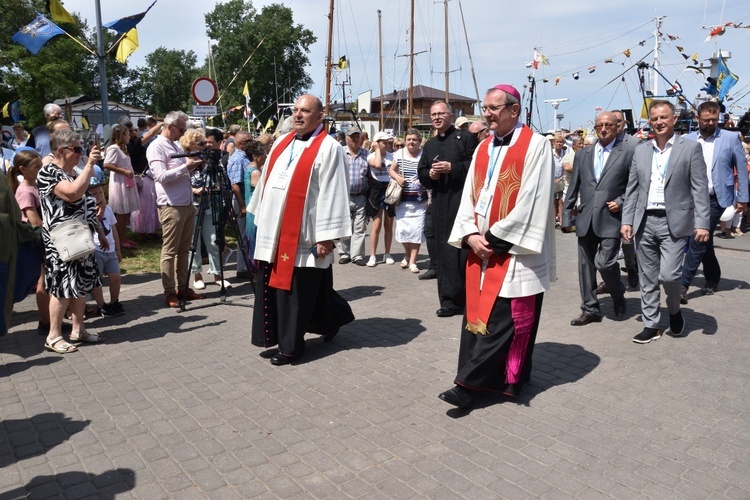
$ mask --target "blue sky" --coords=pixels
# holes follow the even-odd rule
[[[533,113],[535,123],[545,130],[553,125],[552,107],[541,100],[567,98],[560,106],[563,126],[577,128],[594,119],[596,109],[634,108],[639,111],[641,103],[636,71],[628,68],[642,58],[651,64],[656,16],[664,16],[662,31],[680,38],[662,46],[661,61],[663,74],[671,80],[678,80],[687,96],[692,99],[703,85],[705,78],[691,69],[675,47],[680,46],[690,56],[697,52],[699,64],[705,64],[715,49],[732,52],[727,64],[740,80],[730,94],[735,97],[731,109],[740,116],[750,105],[750,29],[727,29],[724,35],[705,43],[711,27],[728,22],[750,24],[750,3],[745,0],[645,0],[627,4],[538,0],[534,2],[511,2],[504,0],[461,0],[480,97],[486,89],[498,83],[512,83],[522,91],[531,72],[525,65],[532,60],[534,47],[540,47],[551,63],[537,70],[539,108]],[[368,89],[379,96],[378,41],[378,9],[382,10],[383,58],[383,92],[408,86],[408,54],[409,0],[370,2],[358,0],[336,0],[333,59],[345,54],[350,61],[351,86],[347,88],[347,101]],[[203,17],[217,1],[189,2],[182,0],[159,0],[139,26],[140,49],[131,56],[130,65],[144,65],[146,55],[160,46],[172,49],[194,50],[202,62],[209,49]],[[416,0],[415,52],[425,51],[415,57],[415,82],[444,89],[444,4],[428,0]],[[324,75],[329,1],[325,0],[279,1],[293,9],[295,20],[314,32],[319,40],[311,47],[309,72],[315,82],[310,91],[321,96],[324,92]],[[459,8],[459,0],[448,1],[449,23],[450,91],[475,97],[470,64]],[[128,2],[102,1],[102,20],[106,22],[143,11],[153,0],[132,0]],[[64,0],[66,9],[78,12],[93,25],[96,19],[93,0]],[[259,10],[270,1],[254,1],[253,5]],[[341,101],[341,85],[331,99]],[[237,84],[238,103],[244,81]],[[630,59],[621,53],[630,48]]]

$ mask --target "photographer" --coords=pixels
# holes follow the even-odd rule
[[[215,186],[214,178],[209,171],[209,165],[206,161],[202,168],[194,170],[190,178],[193,196],[193,204],[196,210],[195,229],[200,228],[200,234],[208,254],[209,266],[209,274],[214,275],[214,282],[229,288],[231,283],[225,282],[221,283],[220,272],[220,254],[216,234],[217,229],[213,222],[210,197],[205,195],[213,190]],[[200,129],[189,129],[179,141],[185,153],[199,153],[201,158],[205,158],[208,152],[207,145],[207,138]],[[200,241],[196,239],[194,234],[195,244],[195,253],[190,255],[191,271],[194,275],[193,282],[194,289],[201,290],[206,288],[202,273],[202,254]],[[201,203],[205,203],[204,211],[199,210]]]
[[[188,300],[195,300],[205,298],[190,289],[183,290],[179,288],[188,282],[188,271],[189,253],[195,220],[195,209],[192,202],[192,192],[190,177],[193,171],[202,166],[202,160],[191,158],[172,158],[172,155],[181,154],[182,150],[176,142],[186,131],[188,117],[184,112],[174,111],[165,116],[162,132],[148,147],[147,156],[150,168],[154,175],[159,216],[162,227],[162,235],[163,243],[160,261],[160,269],[167,307],[179,307],[179,295]]]

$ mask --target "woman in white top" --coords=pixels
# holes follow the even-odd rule
[[[406,147],[399,150],[394,154],[394,160],[391,164],[389,171],[391,177],[397,181],[403,188],[401,202],[396,208],[396,241],[403,244],[405,256],[400,264],[403,269],[408,268],[413,273],[420,273],[416,261],[421,243],[424,241],[424,219],[428,200],[427,191],[420,183],[417,174],[417,169],[421,155],[421,135],[418,130],[413,128],[406,131],[405,142]]]

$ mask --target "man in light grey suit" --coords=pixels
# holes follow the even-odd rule
[[[594,146],[580,150],[575,155],[570,183],[565,197],[563,215],[563,232],[569,232],[572,228],[572,214],[580,194],[580,203],[575,224],[578,243],[579,286],[582,302],[580,316],[571,321],[571,326],[583,326],[593,322],[600,322],[602,317],[596,291],[596,271],[599,271],[613,299],[614,314],[617,319],[623,317],[626,311],[625,286],[621,281],[619,265],[617,260],[621,239],[621,213],[635,146],[618,138],[617,118],[613,112],[602,112],[597,117],[595,127],[598,139]]]
[[[704,243],[691,239],[682,274],[682,303],[687,304],[687,291],[701,262],[706,283],[701,293],[708,295],[713,294],[717,287],[721,276],[721,269],[713,247],[713,231],[726,207],[734,206],[736,212],[742,212],[747,208],[748,196],[748,177],[746,173],[746,158],[738,133],[717,128],[720,111],[718,102],[708,101],[698,106],[698,119],[699,131],[686,135],[685,139],[696,141],[701,144],[704,158],[707,168],[708,185],[710,196],[710,211],[709,240]],[[738,174],[738,190],[735,194],[735,169]]]
[[[677,118],[674,106],[668,101],[654,100],[649,109],[649,119],[655,138],[636,147],[630,172],[623,209],[621,233],[626,242],[635,238],[638,258],[642,316],[645,328],[632,339],[637,343],[647,343],[662,337],[659,327],[660,313],[660,280],[665,290],[671,335],[678,336],[684,332],[685,322],[680,307],[681,278],[685,239],[691,235],[698,242],[707,242],[709,234],[709,197],[705,163],[700,145],[673,134]]]

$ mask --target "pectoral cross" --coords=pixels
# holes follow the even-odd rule
[[[287,253],[284,253],[281,257],[285,262],[289,259],[289,255],[288,257]]]

